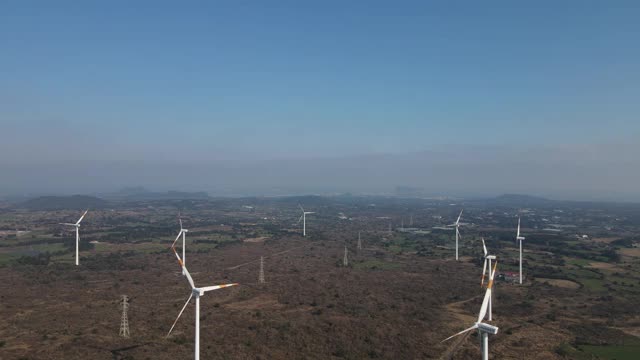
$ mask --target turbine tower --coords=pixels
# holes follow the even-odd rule
[[[265,283],[264,268],[264,258],[262,255],[260,258],[260,263],[259,278],[259,282],[260,284]]]
[[[519,283],[522,284],[522,241],[525,240],[525,237],[520,236],[520,217],[518,217],[518,223],[516,241],[519,242]]]
[[[200,340],[200,297],[204,295],[206,292],[219,289],[239,285],[235,283],[203,287],[196,287],[192,278],[182,260],[175,249],[175,244],[178,239],[175,240],[171,248],[178,260],[178,262],[183,269],[191,288],[191,293],[185,304],[179,313],[167,335],[167,337],[169,336],[193,296],[195,295],[195,330],[194,353],[194,359],[199,360]]]
[[[450,227],[454,227],[455,232],[456,248],[456,260],[460,259],[459,258],[459,252],[458,248],[459,248],[458,244],[459,244],[460,233],[459,231],[460,221],[463,210],[462,209],[455,223],[448,225]]]
[[[306,212],[300,204],[299,205],[300,209],[302,210],[302,214],[299,220],[298,219],[298,224],[302,219],[303,223],[303,236],[306,236],[306,215],[310,214],[314,214],[314,212]]]
[[[79,264],[79,230],[80,224],[83,219],[87,213],[89,211],[87,210],[86,210],[76,223],[60,223],[60,224],[68,226],[75,226],[76,242],[75,261],[75,265],[78,266]]]
[[[482,238],[483,249],[484,253],[484,259],[483,270],[482,274],[481,287],[484,285],[485,273],[489,272],[488,273],[489,281],[493,281],[491,270],[492,264],[492,260],[496,260],[496,255],[489,255],[485,243],[484,238]],[[492,294],[489,298],[488,313],[488,320],[492,322],[492,303],[493,297]],[[488,268],[487,266],[488,263]]]
[[[357,250],[362,250],[361,233],[359,230],[358,235]]]
[[[473,326],[449,337],[442,342],[475,329],[477,329],[481,338],[481,346],[482,360],[489,360],[488,334],[494,335],[498,333],[498,327],[482,322],[487,312],[488,305],[492,290],[493,280],[497,265],[495,261],[494,265],[482,304],[479,314],[478,319]]]
[[[119,334],[121,337],[128,338],[130,337],[129,328],[128,318],[127,314],[129,305],[128,302],[128,298],[126,295],[122,295],[122,300],[121,302],[122,312],[120,330]]]
[[[348,266],[348,251],[346,246],[345,245],[344,251],[343,266],[346,267]]]

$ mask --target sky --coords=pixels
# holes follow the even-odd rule
[[[420,186],[435,193],[485,194],[515,191],[570,198],[640,199],[639,179],[640,91],[640,4],[636,1],[432,1],[7,1],[0,2],[0,169],[0,193],[106,191],[121,186],[142,185],[150,188],[258,193],[277,187],[304,192],[326,189],[352,191],[391,191],[397,185]],[[504,176],[515,163],[523,173],[516,178]],[[179,168],[186,174],[177,177],[172,170]]]

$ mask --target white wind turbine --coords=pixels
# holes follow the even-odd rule
[[[473,326],[449,337],[442,342],[446,341],[456,336],[463,334],[472,330],[477,329],[481,337],[481,346],[482,360],[489,360],[488,337],[489,334],[494,335],[498,333],[498,327],[482,322],[487,312],[488,306],[491,296],[493,281],[497,265],[496,261],[494,265],[482,304],[479,314],[478,319]]]
[[[484,284],[485,274],[488,270],[489,281],[493,281],[493,276],[491,270],[492,260],[496,260],[496,255],[489,255],[485,243],[484,238],[482,238],[483,249],[484,253],[484,260],[482,276],[481,285],[482,287]],[[488,321],[492,321],[492,303],[493,297],[492,294],[489,298],[488,311]],[[488,263],[488,268],[486,267]]]
[[[179,216],[180,230],[174,243],[182,236],[182,260],[186,267],[186,234],[188,230],[183,228],[183,226],[180,215]],[[182,274],[185,275],[185,269],[183,266],[182,270]]]
[[[522,241],[525,240],[525,237],[520,236],[520,217],[518,217],[518,223],[516,241],[519,242],[519,283],[522,284]]]
[[[300,209],[302,210],[302,214],[299,220],[298,219],[298,224],[302,219],[303,223],[303,236],[306,236],[306,215],[309,214],[313,214],[316,212],[309,212],[305,211],[301,205],[299,204]]]
[[[60,223],[60,224],[68,226],[75,226],[76,240],[75,263],[76,266],[80,265],[79,264],[79,230],[80,224],[83,219],[87,213],[89,211],[87,210],[86,210],[76,223]]]
[[[172,250],[176,256],[191,287],[191,293],[188,299],[178,315],[167,335],[167,337],[169,336],[193,296],[195,295],[195,330],[194,353],[194,359],[199,360],[200,338],[200,297],[204,295],[206,292],[219,289],[239,285],[236,283],[226,284],[203,287],[196,287],[193,280],[184,263],[175,250],[175,244],[178,238],[171,247]]]
[[[463,211],[462,209],[455,223],[448,225],[450,227],[455,227],[456,250],[456,260],[458,260],[458,246],[460,235],[459,229],[461,216]]]

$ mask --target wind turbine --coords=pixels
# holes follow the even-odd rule
[[[519,283],[522,284],[522,241],[525,240],[525,237],[520,236],[520,217],[518,217],[518,223],[516,241],[519,242]]]
[[[188,230],[183,228],[183,226],[180,215],[179,216],[180,230],[174,243],[182,236],[182,260],[186,267],[186,234]],[[185,275],[185,269],[183,266],[182,270],[182,274]]]
[[[456,260],[458,260],[458,247],[459,239],[460,235],[459,230],[460,221],[463,210],[462,209],[455,223],[448,225],[450,227],[455,227],[456,248]]]
[[[191,293],[188,299],[178,315],[167,335],[167,337],[169,336],[193,296],[195,295],[195,330],[194,353],[194,359],[199,360],[200,338],[200,297],[204,295],[206,292],[223,288],[239,285],[240,284],[234,283],[203,287],[196,287],[193,280],[184,263],[175,249],[175,244],[178,239],[175,240],[171,248],[177,258],[180,265],[191,287]]]
[[[484,238],[482,238],[483,249],[484,253],[484,260],[482,276],[481,285],[482,287],[484,284],[485,274],[488,270],[489,281],[493,281],[493,276],[491,270],[492,260],[496,260],[496,255],[489,255],[485,243]],[[492,322],[492,302],[493,296],[490,296],[489,300],[488,311],[488,320]],[[486,267],[488,262],[488,268]]]
[[[488,306],[491,296],[493,281],[497,265],[496,261],[494,265],[482,304],[479,314],[478,319],[473,326],[449,337],[441,342],[443,342],[477,328],[481,338],[481,346],[482,360],[489,360],[488,352],[488,335],[490,334],[494,335],[498,333],[498,327],[482,322],[487,312]]]
[[[299,205],[300,209],[302,210],[302,214],[299,220],[298,219],[298,223],[299,223],[301,219],[303,222],[303,236],[306,236],[306,215],[309,214],[313,214],[316,212],[306,212],[300,204]]]
[[[75,265],[78,266],[79,264],[79,230],[80,224],[83,219],[87,213],[89,211],[87,210],[86,210],[76,223],[60,223],[60,224],[68,226],[74,226],[75,228],[76,238]]]

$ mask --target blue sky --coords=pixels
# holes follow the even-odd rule
[[[138,1],[5,1],[0,4],[0,115],[3,131],[4,162],[80,160],[265,159],[335,157],[377,153],[410,153],[447,145],[552,146],[571,144],[634,143],[640,132],[640,47],[640,4],[636,1],[539,1],[527,3],[510,1],[262,1],[188,2]]]

